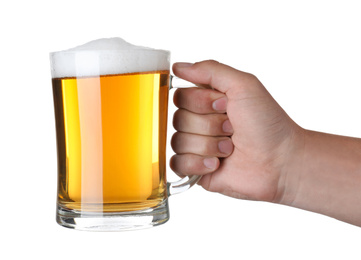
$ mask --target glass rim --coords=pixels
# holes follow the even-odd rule
[[[171,52],[167,50],[159,49],[153,49],[149,48],[149,49],[144,48],[138,49],[133,49],[123,50],[105,49],[96,50],[84,49],[75,50],[69,49],[70,50],[53,51],[48,54],[51,56],[63,54],[67,54],[88,53],[97,53],[101,54],[108,53],[136,53],[136,52],[140,53],[144,52],[145,53],[162,53],[168,55],[170,55]]]

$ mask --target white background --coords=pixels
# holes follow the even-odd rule
[[[172,51],[172,62],[181,61],[195,62],[205,59],[214,59],[256,75],[291,117],[304,128],[337,134],[361,137],[361,90],[361,8],[357,1],[306,1],[227,1],[168,0],[92,1],[48,1],[2,1],[0,5],[1,46],[0,63],[0,150],[0,198],[1,202],[0,259],[80,259],[109,259],[182,259],[327,259],[361,259],[361,229],[324,216],[287,207],[260,202],[241,201],[205,191],[198,186],[187,192],[170,198],[171,219],[168,223],[151,229],[127,232],[103,233],[74,231],[57,226],[55,220],[56,176],[56,155],[55,128],[48,53],[78,45],[97,38],[119,36],[132,43]],[[176,178],[169,172],[169,179]]]

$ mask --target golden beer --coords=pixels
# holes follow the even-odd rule
[[[166,168],[165,152],[166,140],[169,70],[88,77],[75,77],[53,78],[53,88],[56,123],[58,158],[58,205],[62,208],[84,212],[123,212],[140,210],[156,206],[163,201],[167,195],[165,174]]]
[[[175,182],[166,182],[166,146],[168,91],[173,86],[170,81],[170,51],[160,50],[133,45],[120,38],[108,38],[95,40],[71,49],[50,53],[50,60],[55,110],[58,163],[58,191],[56,217],[57,223],[65,227],[82,230],[109,231],[131,230],[161,225],[169,220],[168,196],[190,189],[199,179],[199,176],[185,177]]]

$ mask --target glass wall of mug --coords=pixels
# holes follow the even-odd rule
[[[138,51],[66,51],[51,54],[53,91],[55,111],[58,161],[58,177],[57,222],[63,226],[81,229],[97,229],[104,230],[141,228],[166,222],[169,217],[166,175],[166,142],[169,75],[169,52],[157,50],[142,50]]]

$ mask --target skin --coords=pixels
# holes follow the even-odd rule
[[[234,198],[264,201],[291,206],[323,214],[361,227],[361,139],[332,135],[306,130],[296,124],[277,103],[262,84],[254,75],[240,71],[215,61],[203,61],[194,64],[186,63],[176,63],[173,67],[174,75],[194,83],[201,88],[178,89],[174,96],[174,103],[179,108],[174,116],[173,125],[177,131],[171,141],[172,147],[176,154],[171,159],[170,166],[179,175],[201,175],[202,177],[198,184],[208,191],[220,193]]]

